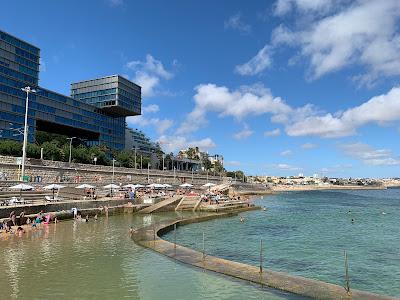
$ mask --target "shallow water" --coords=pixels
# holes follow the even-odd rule
[[[349,255],[350,287],[389,295],[400,296],[400,189],[388,189],[390,190],[358,191],[318,191],[282,193],[257,200],[258,204],[268,207],[268,211],[253,211],[240,214],[246,219],[244,223],[239,222],[239,217],[220,219],[185,226],[177,228],[177,243],[199,250],[203,249],[202,236],[205,232],[205,248],[207,253],[213,255],[254,265],[259,265],[260,250],[260,240],[263,240],[264,267],[342,285],[344,281],[344,249]],[[164,238],[172,240],[174,234],[168,233]]]
[[[231,299],[299,299],[299,297],[277,292],[244,282],[183,265],[135,244],[127,233],[130,225],[137,227],[149,224],[156,220],[175,218],[176,214],[164,214],[160,216],[140,216],[126,215],[112,216],[87,223],[62,222],[27,234],[22,238],[13,236],[6,240],[0,240],[0,299],[123,299]]]

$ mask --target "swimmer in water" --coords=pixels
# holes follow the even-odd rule
[[[268,209],[265,207],[263,207],[263,211],[266,211]]]
[[[133,227],[131,225],[129,231],[129,232],[132,236],[134,229],[133,231]]]
[[[244,222],[244,218],[242,217],[240,217],[240,222],[243,223]]]
[[[351,219],[351,223],[354,224],[354,219]]]

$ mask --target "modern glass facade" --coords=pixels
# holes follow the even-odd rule
[[[135,151],[135,148],[138,154],[150,155],[153,153],[157,152],[159,149],[156,144],[151,141],[143,132],[137,129],[133,129],[126,127],[125,130],[125,150],[131,151],[129,150]]]
[[[28,140],[34,143],[36,130],[58,133],[81,138],[86,140],[88,145],[95,145],[104,144],[113,149],[125,149],[125,117],[141,114],[141,87],[120,76],[116,75],[72,84],[72,97],[59,94],[38,86],[39,82],[39,67],[40,49],[10,35],[0,30],[0,138],[7,139],[22,140],[23,136],[14,130],[23,127],[24,119],[26,94],[20,89],[26,86],[30,86],[39,92],[30,94],[28,115],[29,133]]]

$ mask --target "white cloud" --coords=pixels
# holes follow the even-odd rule
[[[243,129],[240,131],[234,134],[233,137],[238,140],[245,139],[249,137],[253,134],[253,131],[251,129],[250,130],[246,124]]]
[[[268,137],[272,137],[279,136],[281,133],[280,129],[278,128],[275,129],[270,131],[266,131],[264,132],[264,136]]]
[[[159,92],[158,90],[161,80],[170,80],[174,76],[172,72],[166,70],[162,62],[154,58],[151,54],[146,54],[146,61],[131,61],[126,64],[126,68],[132,71],[135,73],[132,80],[138,84],[142,87],[142,97],[149,97],[153,96]]]
[[[344,0],[277,0],[274,6],[274,14],[277,16],[283,16],[289,13],[295,9],[302,13],[310,12],[311,13],[322,13],[330,11],[334,7],[339,5]]]
[[[279,154],[282,156],[289,156],[293,154],[294,153],[290,150],[287,150],[283,151]]]
[[[240,89],[231,91],[226,86],[219,86],[211,84],[201,84],[195,88],[196,93],[194,97],[195,103],[195,107],[189,114],[178,130],[178,134],[186,134],[195,131],[207,123],[206,116],[208,112],[216,112],[220,117],[231,116],[239,120],[251,115],[261,115],[266,113],[279,114],[285,114],[292,110],[281,98],[277,97],[274,98],[268,89],[261,85],[243,86]]]
[[[136,116],[132,116],[125,118],[129,128],[130,127],[140,126],[141,127],[154,126],[158,134],[163,135],[168,129],[172,127],[173,123],[173,120],[167,119],[162,119],[155,117],[147,117],[148,114],[155,113],[159,111],[159,106],[155,104],[151,104],[142,108],[142,115]]]
[[[237,65],[235,68],[235,72],[241,75],[255,75],[260,73],[271,66],[271,54],[272,48],[268,45],[266,45],[252,58],[247,62],[241,65]]]
[[[155,104],[150,104],[152,105],[149,105],[142,107],[142,112],[145,113],[155,113],[159,111],[159,106]]]
[[[169,136],[161,135],[157,141],[161,146],[164,151],[168,153],[170,152],[174,152],[191,147],[199,147],[199,150],[206,151],[217,146],[211,138],[206,138],[198,140],[188,140],[186,137],[174,135],[175,136]]]
[[[318,145],[311,143],[304,143],[306,144],[302,144],[301,147],[303,149],[312,149],[318,147]]]
[[[251,31],[251,27],[250,25],[245,23],[242,19],[241,13],[237,13],[224,22],[224,28],[227,29],[231,29],[236,30],[243,34],[249,34]]]
[[[338,71],[353,65],[357,65],[363,68],[362,74],[354,74],[353,78],[361,84],[371,85],[380,78],[400,75],[400,35],[397,27],[400,20],[400,1],[394,0],[377,1],[373,0],[360,0],[356,1],[342,0],[278,0],[275,5],[275,14],[281,16],[293,11],[297,12],[294,18],[303,20],[295,23],[293,30],[281,25],[273,31],[271,39],[250,62],[255,60],[264,49],[269,49],[269,53],[281,46],[299,47],[300,56],[308,59],[309,64],[308,77],[313,80],[317,79],[326,74]],[[268,65],[261,65],[257,68],[245,68],[246,75],[253,75],[261,72],[271,65],[271,57],[268,55]],[[290,61],[294,61],[293,57]]]
[[[360,160],[364,163],[368,165],[381,166],[391,166],[400,165],[400,156],[394,156],[391,150],[385,149],[374,149],[369,145],[362,143],[355,143],[353,144],[346,144],[340,146],[341,150],[346,154],[356,159]]]
[[[370,123],[380,124],[400,120],[400,87],[393,87],[388,93],[373,97],[368,101],[356,107],[347,109],[343,112],[337,112],[334,116],[330,113],[318,116],[308,116],[301,120],[287,124],[286,129],[286,133],[291,136],[302,136],[311,135],[325,137],[339,137],[353,135],[356,133],[357,128]]]
[[[298,171],[302,170],[302,168],[295,166],[283,163],[278,164],[274,165],[273,164],[273,168],[278,169],[284,171]]]
[[[194,97],[195,106],[177,130],[177,134],[184,135],[195,131],[207,124],[207,115],[214,112],[220,117],[231,116],[238,120],[251,116],[271,114],[271,122],[284,124],[286,133],[290,136],[316,136],[328,138],[348,136],[356,134],[357,129],[367,124],[389,124],[400,120],[400,87],[394,87],[388,93],[376,96],[358,106],[333,113],[326,113],[309,104],[296,108],[289,106],[281,97],[274,97],[269,90],[262,85],[243,86],[236,90],[231,90],[224,86],[219,86],[210,83],[198,85],[195,89],[196,93]],[[265,133],[266,136],[272,136],[279,135],[280,129]]]

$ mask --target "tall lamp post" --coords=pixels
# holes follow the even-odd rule
[[[114,179],[115,169],[115,163],[116,159],[114,157],[112,160],[112,185],[114,183]]]
[[[66,139],[70,140],[69,153],[69,165],[71,164],[72,158],[72,143],[73,139],[76,139],[76,137],[71,137]]]
[[[25,169],[26,151],[27,146],[28,128],[28,109],[29,97],[29,93],[36,93],[36,90],[33,89],[29,86],[20,89],[25,92],[26,92],[26,96],[25,113],[24,127],[23,144],[22,164],[21,177],[21,181],[23,181],[25,173]]]
[[[135,168],[134,166],[135,170],[137,167],[136,163],[137,157],[136,159],[137,153],[137,148],[135,145],[134,158],[134,162]]]

